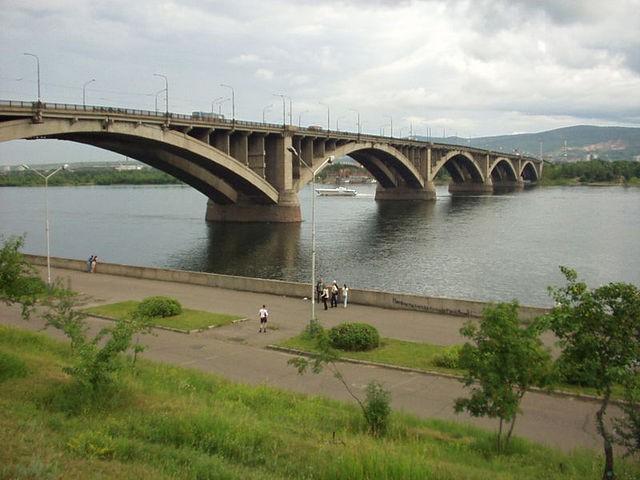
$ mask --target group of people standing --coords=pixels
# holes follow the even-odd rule
[[[318,303],[322,302],[324,306],[324,310],[328,309],[327,301],[328,303],[330,301],[331,308],[336,308],[339,302],[343,303],[344,308],[347,308],[348,301],[349,289],[345,283],[343,287],[339,287],[335,279],[331,285],[326,285],[321,278],[316,285],[316,302]]]
[[[91,255],[87,260],[87,272],[91,273],[95,273],[96,269],[97,261],[97,255]]]

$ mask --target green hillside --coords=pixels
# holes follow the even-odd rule
[[[566,140],[566,160],[570,161],[583,160],[590,158],[599,158],[605,160],[633,160],[640,155],[640,128],[620,127],[604,127],[581,125],[534,133],[481,137],[471,139],[456,137],[433,137],[434,142],[468,145],[480,148],[510,152],[516,149],[521,152],[538,156],[540,149],[540,142],[542,142],[542,151],[544,156],[553,161],[565,161],[564,145]],[[427,137],[417,137],[423,141]]]

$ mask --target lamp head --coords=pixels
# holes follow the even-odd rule
[[[300,156],[299,155],[296,149],[292,146],[288,146],[287,149],[289,151],[296,156]]]
[[[329,164],[332,164],[335,158],[335,156],[334,155],[330,155],[327,160],[328,165]]]
[[[28,166],[29,165],[23,164],[21,165],[24,169],[28,170],[32,169]]]
[[[62,166],[62,170],[68,170],[69,168],[69,164],[65,164]]]

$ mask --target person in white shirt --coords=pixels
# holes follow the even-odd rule
[[[261,309],[259,311],[260,324],[259,333],[263,333],[261,332],[267,333],[267,325],[268,315],[269,315],[265,305],[263,305]]]
[[[341,291],[344,304],[344,308],[347,308],[348,299],[348,295],[349,289],[346,284],[344,284]]]

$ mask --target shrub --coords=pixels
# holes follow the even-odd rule
[[[332,328],[329,332],[329,338],[333,347],[350,351],[361,351],[370,350],[379,346],[380,340],[378,331],[373,326],[362,323],[344,323]]]
[[[391,412],[390,401],[390,392],[384,389],[381,384],[375,381],[371,381],[367,386],[366,391],[366,399],[364,405],[364,415],[370,429],[370,433],[374,436],[382,436],[387,432],[389,417]]]
[[[177,300],[169,297],[161,296],[152,296],[144,299],[138,306],[136,310],[136,315],[146,318],[169,317],[182,313],[182,306]]]
[[[0,383],[11,378],[19,378],[27,375],[27,367],[24,361],[20,358],[12,354],[0,351]]]
[[[459,345],[454,345],[446,348],[440,353],[433,357],[433,364],[439,367],[453,369],[460,369],[460,353],[463,347]]]

